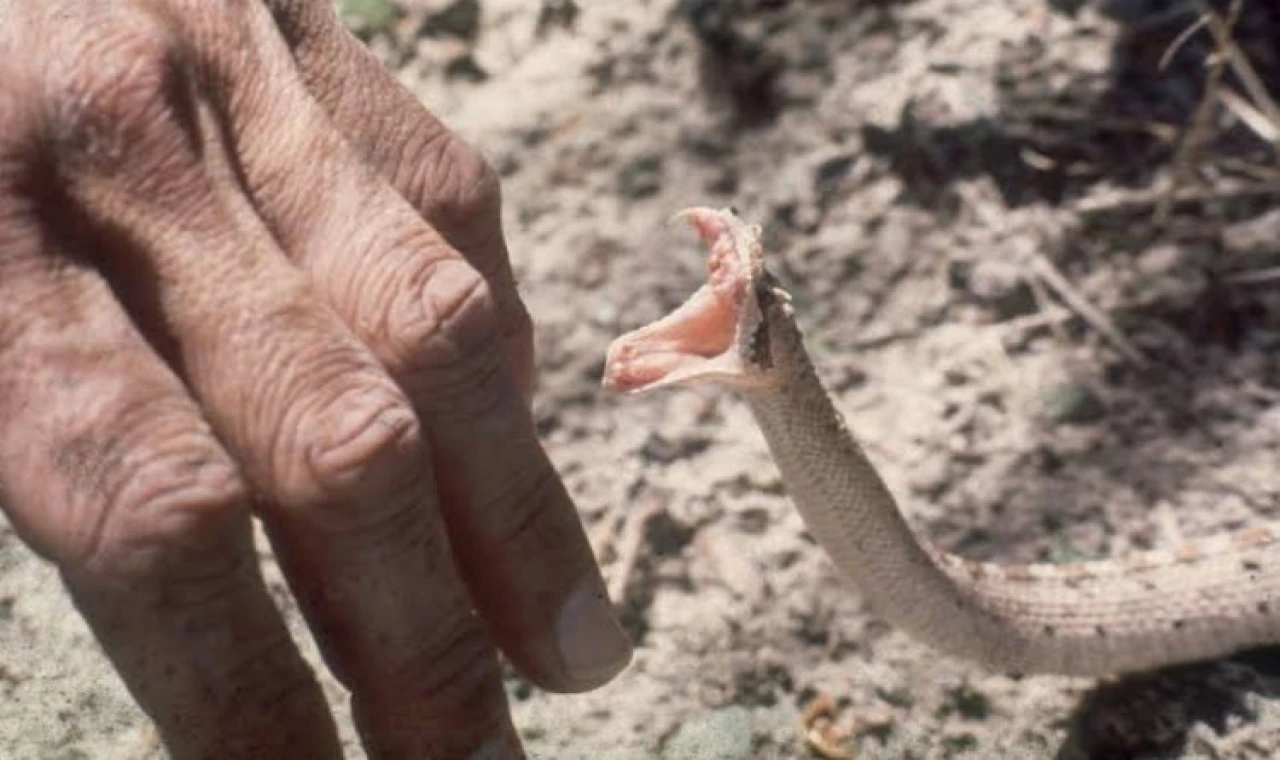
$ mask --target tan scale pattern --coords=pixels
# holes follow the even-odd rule
[[[1174,547],[1084,563],[1004,565],[972,561],[944,552],[908,527],[896,502],[837,411],[813,369],[787,295],[774,286],[760,259],[758,231],[721,211],[737,242],[743,275],[752,279],[767,334],[768,361],[754,364],[755,380],[738,387],[748,402],[794,502],[813,535],[839,569],[886,620],[936,648],[1009,671],[1093,675],[1137,670],[1222,656],[1251,646],[1280,642],[1280,526],[1260,525]],[[744,354],[754,350],[738,336]]]

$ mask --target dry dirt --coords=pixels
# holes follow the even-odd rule
[[[611,685],[587,696],[549,696],[510,676],[513,710],[533,758],[696,760],[814,757],[797,727],[805,708],[822,694],[835,701],[831,727],[857,758],[1268,758],[1280,755],[1280,649],[1104,682],[995,674],[924,648],[882,624],[836,576],[792,509],[746,410],[728,395],[683,391],[620,399],[599,390],[602,356],[610,339],[673,308],[700,283],[703,256],[690,234],[663,222],[687,204],[733,205],[766,228],[773,268],[793,294],[823,376],[920,530],[952,551],[986,559],[1067,561],[1105,556],[1280,517],[1280,280],[1256,274],[1280,264],[1280,171],[1274,147],[1215,99],[1203,147],[1177,170],[1177,146],[1201,99],[1210,45],[1205,31],[1192,35],[1161,69],[1161,57],[1194,17],[1186,3],[1156,0],[684,1],[412,0],[383,20],[375,2],[349,3],[375,50],[440,115],[487,154],[505,178],[506,228],[524,294],[539,326],[538,429],[573,493],[637,647],[634,665]],[[7,758],[158,758],[154,738],[72,611],[53,573],[0,527],[0,756]],[[1267,0],[1251,0],[1236,37],[1265,82],[1280,82],[1280,12]],[[1043,271],[1046,263],[1114,326],[1082,320]],[[305,646],[310,648],[269,556],[267,573]],[[1157,215],[1176,176],[1181,198]],[[343,717],[351,757],[362,758]],[[325,677],[336,706],[342,690]]]

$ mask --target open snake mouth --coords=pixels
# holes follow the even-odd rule
[[[606,388],[627,392],[637,392],[668,385],[699,380],[730,380],[745,374],[738,347],[745,298],[750,288],[750,275],[744,262],[726,212],[705,208],[692,208],[675,215],[690,223],[708,249],[708,281],[678,308],[667,316],[616,339],[607,351],[603,382]]]

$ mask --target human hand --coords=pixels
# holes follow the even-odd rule
[[[631,656],[570,500],[535,436],[525,401],[531,373],[531,328],[515,287],[500,228],[498,181],[479,156],[419,107],[340,25],[328,0],[0,0],[0,505],[25,541],[56,566],[106,652],[176,758],[337,758],[341,753],[322,694],[267,594],[252,546],[250,514],[259,516],[329,665],[351,691],[354,716],[371,758],[520,757],[501,687],[494,643],[535,683],[557,692],[594,688],[614,676]]]

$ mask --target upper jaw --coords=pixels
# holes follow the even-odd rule
[[[616,339],[607,350],[603,386],[626,392],[641,392],[671,385],[708,382],[739,387],[758,384],[762,380],[748,353],[761,316],[755,298],[756,274],[753,229],[742,223],[732,211],[696,207],[683,210],[672,218],[688,221],[708,248],[708,281],[673,313]]]

